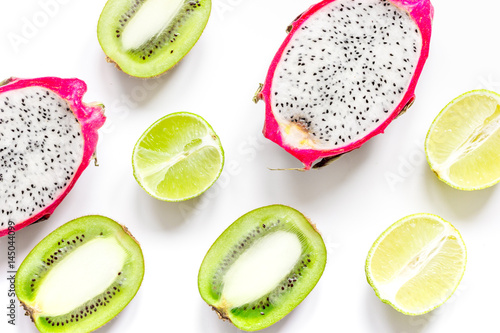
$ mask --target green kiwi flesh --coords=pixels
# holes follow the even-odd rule
[[[211,0],[108,0],[99,19],[97,33],[99,42],[109,61],[115,63],[118,68],[132,76],[144,78],[158,76],[172,67],[184,57],[196,43],[207,24],[211,9]]]
[[[71,332],[76,333],[91,332],[111,320],[133,299],[141,284],[144,273],[144,262],[141,248],[125,227],[108,218],[101,216],[85,216],[66,223],[47,236],[31,251],[20,266],[15,278],[15,290],[20,302],[40,332]]]
[[[216,311],[220,318],[232,322],[237,328],[247,331],[255,331],[268,327],[283,318],[299,304],[311,291],[320,279],[326,264],[326,248],[321,236],[307,218],[295,209],[281,205],[272,205],[253,210],[238,219],[226,229],[210,248],[201,265],[198,278],[198,286],[201,297]]]

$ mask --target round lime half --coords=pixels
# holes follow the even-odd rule
[[[425,146],[428,162],[435,174],[444,182],[455,188],[463,190],[473,190],[482,189],[494,185],[500,181],[500,95],[487,90],[474,90],[457,97],[444,108],[433,122],[426,137]]]
[[[418,315],[426,313],[440,306],[451,296],[458,286],[464,273],[466,264],[466,250],[465,245],[459,233],[450,223],[435,215],[422,213],[408,216],[398,221],[381,234],[372,246],[367,257],[365,269],[368,282],[382,301],[389,304],[402,313],[409,315]]]
[[[220,140],[210,125],[200,116],[186,112],[180,112],[167,115],[150,126],[139,139],[134,148],[132,161],[135,178],[144,190],[152,196],[160,200],[177,202],[193,198],[201,194],[211,187],[218,178],[223,168],[224,160],[224,155]]]

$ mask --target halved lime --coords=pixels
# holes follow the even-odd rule
[[[222,172],[224,161],[224,155],[220,140],[210,125],[200,116],[186,112],[180,112],[167,115],[150,126],[139,139],[134,148],[132,160],[135,178],[145,191],[155,198],[166,201],[182,201],[198,196],[212,186]]]
[[[482,189],[494,185],[500,181],[500,95],[494,92],[486,90],[474,90],[461,95],[448,104],[439,114],[430,127],[425,143],[425,147],[428,161],[431,168],[441,180],[453,187],[463,190],[473,190]]]
[[[451,296],[458,286],[464,273],[466,264],[466,250],[465,245],[458,231],[448,222],[437,216],[429,214],[415,214],[401,219],[386,230],[375,242],[369,252],[365,268],[367,279],[377,295],[383,302],[389,304],[402,313],[409,315],[418,315],[426,313],[440,306]]]

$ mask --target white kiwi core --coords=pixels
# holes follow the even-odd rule
[[[294,267],[300,258],[302,253],[302,247],[299,238],[293,233],[282,231],[276,231],[262,238],[241,254],[224,276],[222,296],[227,303],[234,308],[249,303],[262,297],[272,291],[290,272]]]
[[[124,249],[115,238],[102,238],[90,241],[75,250],[51,269],[43,280],[36,296],[34,308],[40,311],[47,315],[55,316],[64,314],[81,305],[103,292],[114,282],[125,263],[127,255]]]
[[[177,14],[184,4],[184,0],[148,0],[139,8],[136,14],[132,17],[122,33],[122,44],[125,50],[133,50],[139,48],[149,40],[163,31]]]

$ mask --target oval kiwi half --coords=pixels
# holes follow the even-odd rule
[[[144,78],[157,76],[168,70],[184,57],[196,43],[207,24],[211,9],[211,0],[108,0],[99,19],[97,33],[99,42],[109,61],[115,63],[117,67],[129,75]]]
[[[15,291],[22,305],[40,332],[90,332],[105,324],[119,313],[133,299],[141,284],[144,273],[144,262],[141,248],[125,227],[108,218],[101,216],[85,216],[69,222],[54,231],[41,241],[28,255],[20,266],[15,278]]]
[[[326,248],[321,236],[307,218],[295,209],[281,205],[271,205],[254,210],[242,216],[226,229],[210,248],[201,265],[198,278],[198,285],[201,296],[218,314],[220,318],[228,320],[241,330],[251,331],[263,329],[279,321],[297,306],[310,292],[320,279],[326,264]]]

